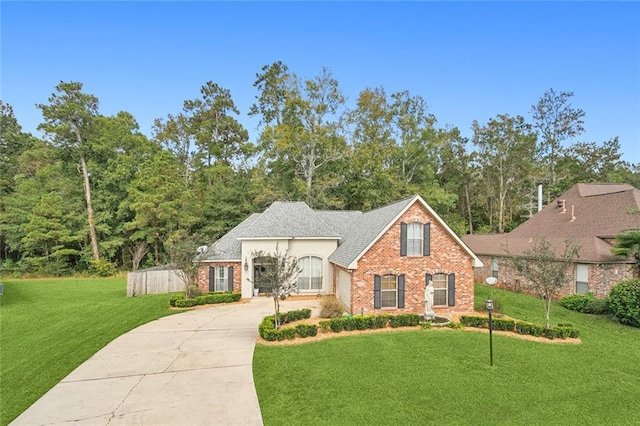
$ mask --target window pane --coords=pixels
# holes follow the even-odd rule
[[[381,292],[381,307],[396,307],[396,292],[395,290],[391,291],[387,290]]]
[[[386,275],[382,277],[381,284],[381,289],[384,290],[395,290],[396,288],[396,276],[394,275]]]
[[[407,225],[407,255],[411,256],[415,256],[422,255],[423,235],[423,227],[421,223],[411,223]]]
[[[447,303],[447,293],[446,289],[439,289],[435,288],[434,291],[434,305],[446,305]]]
[[[576,282],[576,293],[581,294],[587,294],[589,289],[588,288],[588,283],[586,282],[578,282],[580,281]]]
[[[298,282],[298,288],[301,290],[318,290],[322,289],[322,258],[313,256],[307,256],[299,259],[298,262],[299,267]]]
[[[434,287],[434,305],[447,305],[447,293],[448,289],[447,280],[447,274],[434,274],[432,279]]]
[[[434,274],[432,278],[433,284],[435,288],[441,288],[446,289],[447,287],[447,276],[444,274]]]

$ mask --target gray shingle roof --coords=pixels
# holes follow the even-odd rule
[[[256,213],[252,215],[210,246],[206,252],[196,257],[194,261],[210,261],[241,260],[241,239],[262,238],[298,238],[311,237],[342,238],[363,213],[355,211],[314,211],[303,202],[278,202],[274,203],[262,213]]]
[[[631,228],[638,228],[640,218],[632,212],[640,210],[640,191],[629,184],[587,184],[581,183],[573,186],[554,201],[508,234],[478,235],[467,235],[463,239],[477,254],[504,256],[507,248],[510,254],[522,254],[531,244],[533,238],[543,238],[552,243],[558,257],[564,252],[565,240],[570,239],[580,246],[579,259],[585,262],[619,262],[625,259],[613,255],[610,251],[614,236]],[[558,204],[557,200],[564,200],[565,212]]]

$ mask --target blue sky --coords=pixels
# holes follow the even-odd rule
[[[351,106],[364,88],[383,86],[388,93],[404,90],[423,97],[441,125],[457,126],[469,138],[473,119],[483,123],[501,113],[531,117],[531,107],[548,88],[576,93],[571,104],[586,111],[586,132],[576,140],[600,143],[618,135],[625,161],[640,163],[640,2],[194,2],[1,2],[1,100],[12,105],[23,130],[35,133],[42,116],[34,104],[45,103],[60,80],[84,82],[84,90],[99,97],[101,114],[109,115],[125,109],[137,118],[142,132],[150,136],[153,119],[180,112],[184,100],[198,98],[200,86],[210,80],[230,90],[241,113],[239,119],[255,138],[257,120],[246,115],[257,94],[252,85],[262,66],[280,60],[301,77],[312,78],[325,66],[332,70]]]

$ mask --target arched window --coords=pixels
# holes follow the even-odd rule
[[[299,272],[298,277],[298,286],[299,290],[322,290],[323,272],[323,262],[322,258],[315,256],[306,256],[298,259]]]

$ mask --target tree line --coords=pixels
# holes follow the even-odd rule
[[[260,68],[253,85],[257,94],[248,114],[259,119],[259,135],[254,142],[238,120],[240,113],[230,91],[209,80],[201,87],[199,96],[183,102],[182,109],[155,120],[151,139],[141,133],[134,116],[124,111],[110,117],[100,113],[98,96],[84,92],[81,82],[60,82],[46,102],[35,106],[42,112],[41,138],[22,131],[10,105],[0,101],[0,273],[56,275],[87,272],[105,274],[170,262],[170,246],[183,238],[195,236],[202,244],[210,244],[253,212],[261,211],[275,200],[302,200],[315,209],[345,209],[368,210],[414,194],[421,194],[458,234],[509,231],[535,213],[537,183],[543,183],[547,202],[577,182],[626,182],[640,188],[640,165],[623,162],[617,137],[601,142],[574,142],[584,131],[585,112],[571,104],[573,93],[548,90],[532,106],[529,116],[500,114],[484,123],[472,122],[473,136],[465,139],[457,127],[440,126],[435,115],[428,110],[425,99],[408,91],[387,93],[383,87],[364,88],[352,104],[348,104],[337,80],[327,67],[311,78],[301,78],[280,61]]]

